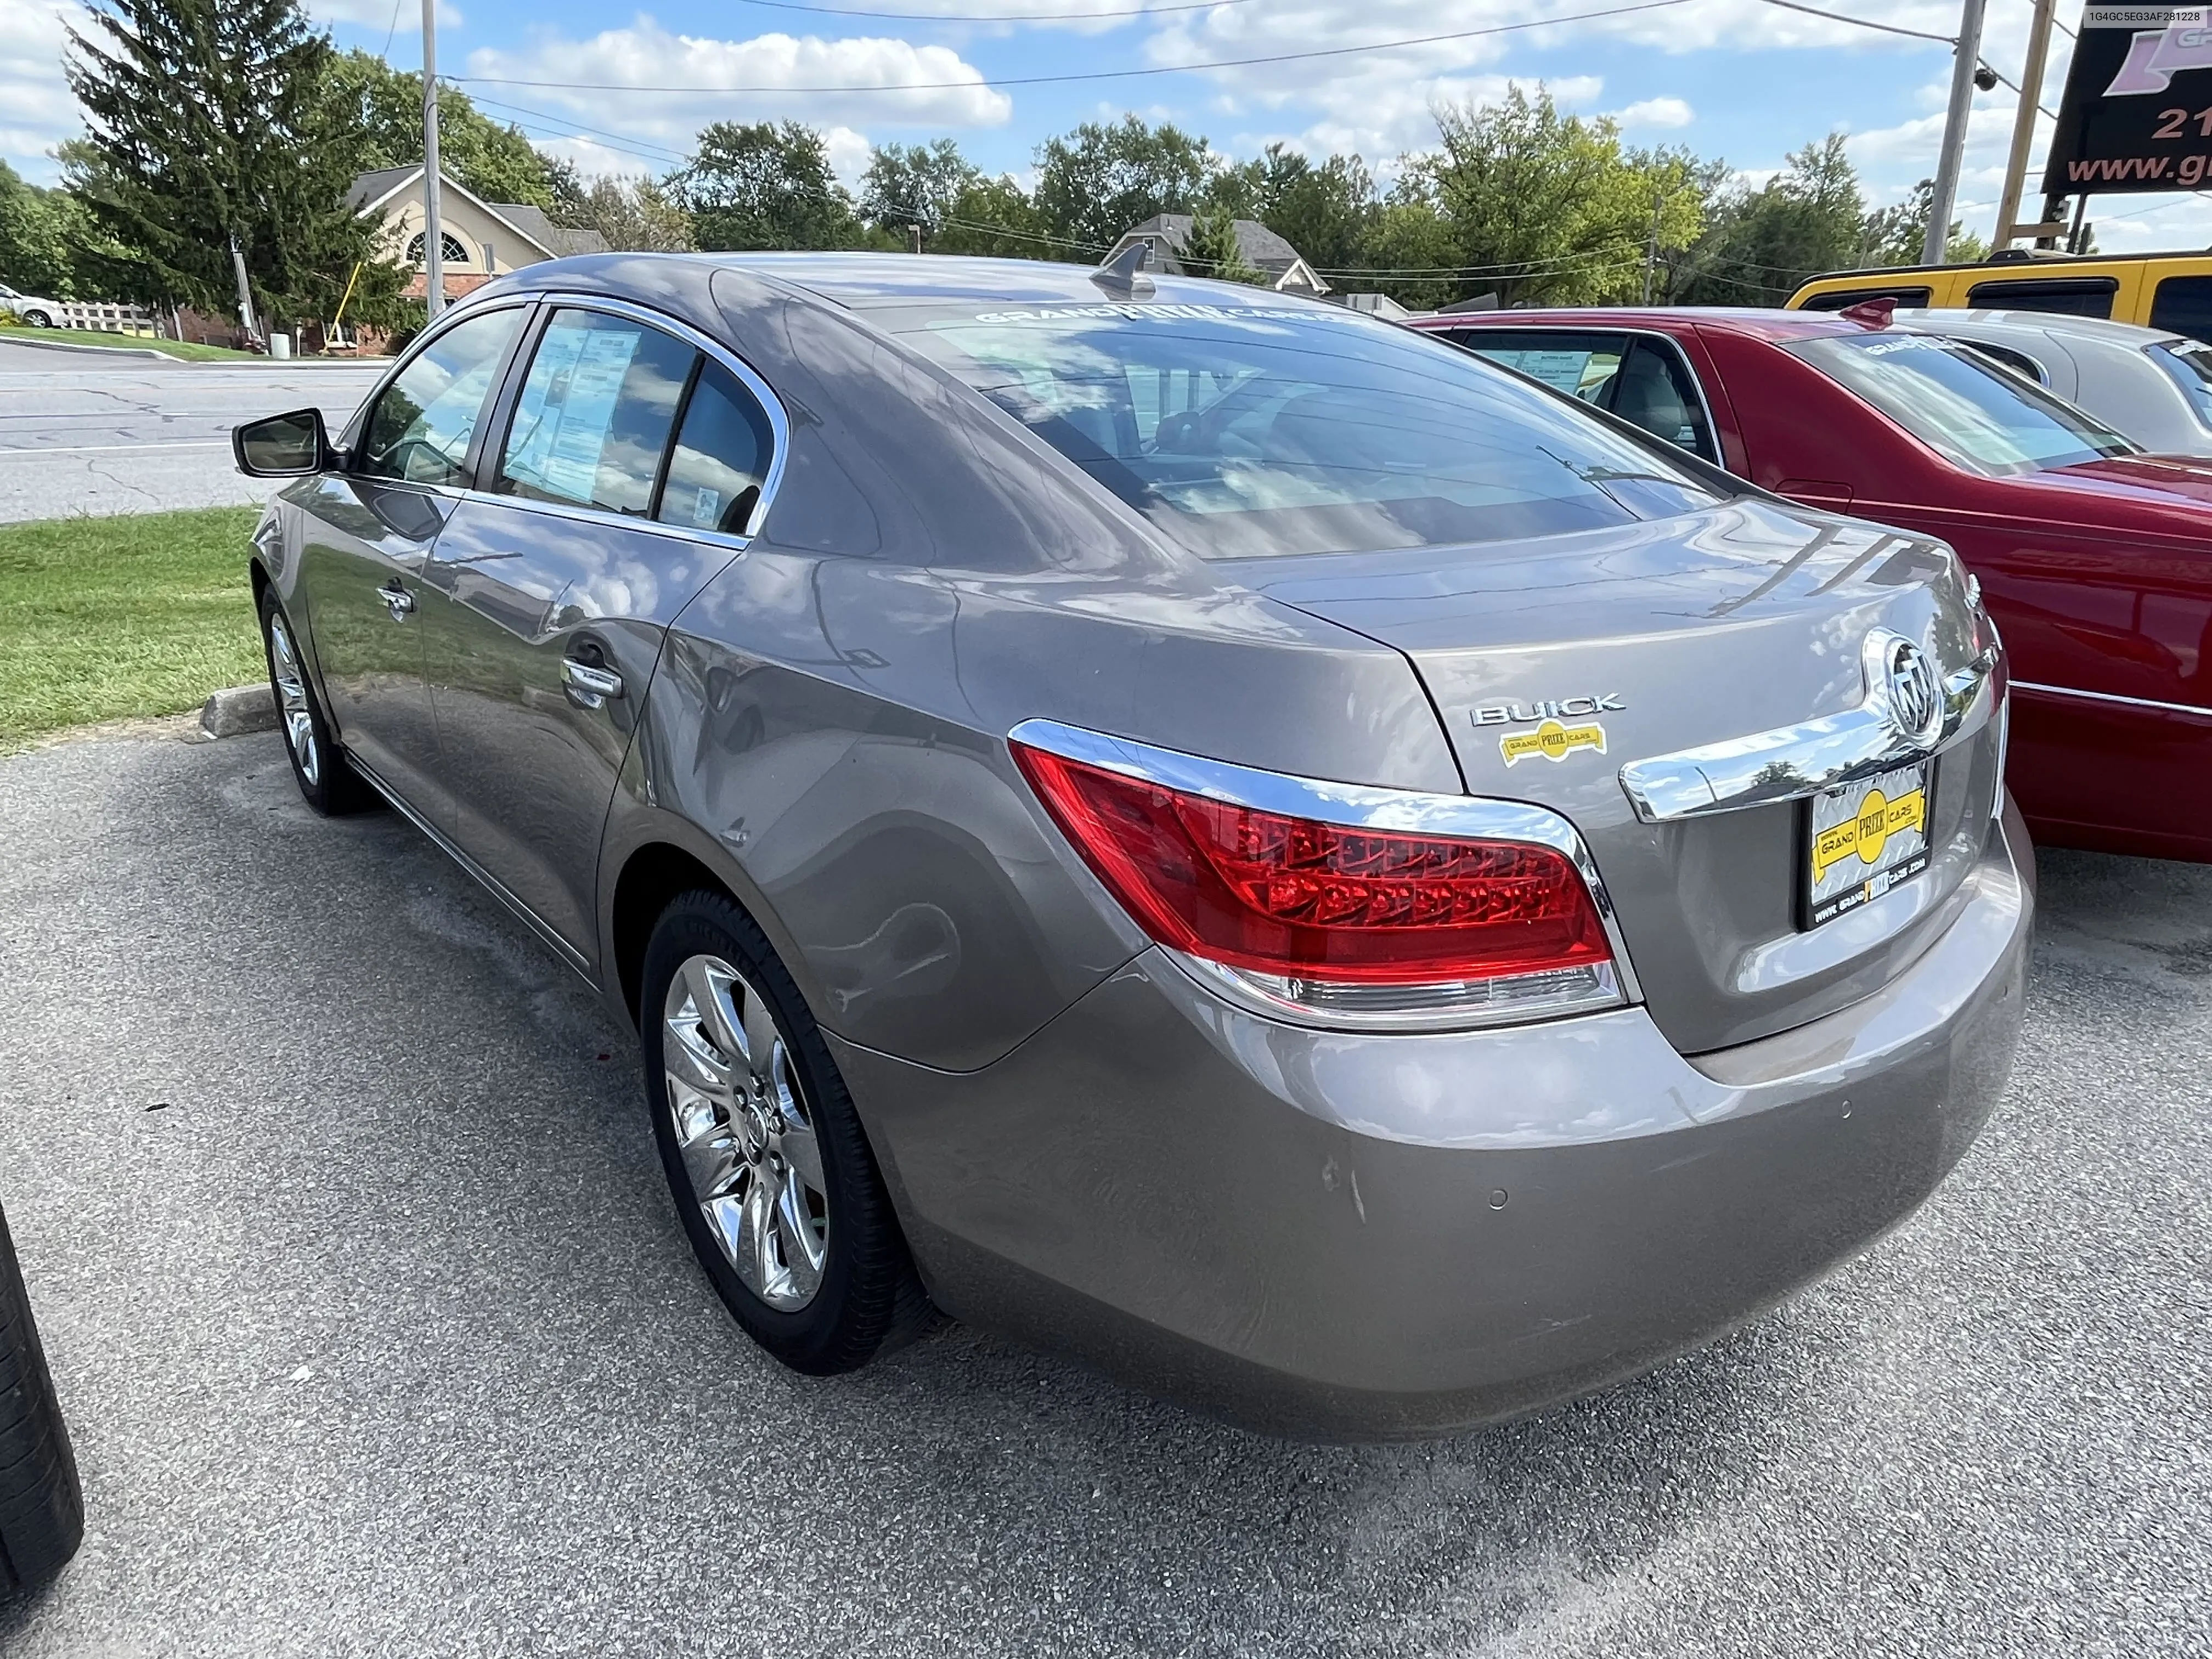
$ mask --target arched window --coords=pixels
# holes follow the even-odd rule
[[[463,243],[450,233],[441,232],[441,263],[447,266],[465,265],[469,261],[468,252]],[[418,232],[408,244],[405,256],[409,264],[424,266],[427,245],[425,232]]]

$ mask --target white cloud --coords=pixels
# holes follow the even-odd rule
[[[862,143],[855,125],[943,130],[998,126],[1012,115],[1012,100],[984,85],[981,73],[949,48],[886,37],[829,40],[773,33],[742,41],[671,33],[642,15],[629,26],[580,40],[544,33],[517,50],[479,49],[468,55],[466,88],[492,115],[516,121],[535,137],[561,136],[562,127],[592,127],[580,137],[602,151],[635,148],[617,170],[665,169],[690,149],[699,128],[713,121],[795,118],[823,129],[841,173]],[[823,92],[808,88],[905,86],[914,91]]]
[[[0,0],[0,153],[33,183],[52,184],[58,172],[46,155],[51,148],[81,131],[80,118],[61,68],[70,24],[82,33],[92,27],[87,15],[74,5],[53,3],[53,0]]]
[[[1637,101],[1613,113],[1612,118],[1625,130],[1644,128],[1679,129],[1691,125],[1695,120],[1695,112],[1685,100],[1673,96],[1659,96]]]
[[[381,30],[399,36],[419,34],[421,27],[421,0],[306,0],[305,9],[313,21],[321,24],[347,24],[373,32]],[[437,0],[436,19],[440,30],[459,28],[465,25],[464,13],[447,0]]]

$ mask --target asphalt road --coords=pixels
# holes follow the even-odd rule
[[[0,521],[246,503],[265,500],[275,484],[242,477],[233,468],[228,433],[243,419],[313,405],[321,408],[334,431],[368,393],[384,364],[177,363],[131,356],[75,352],[0,342]]]
[[[45,1598],[0,1610],[0,1650],[15,1658],[93,1654],[1329,1655],[2141,1656],[2212,1653],[2212,869],[2049,854],[2029,1036],[2008,1101],[1979,1145],[1920,1216],[1831,1280],[1718,1346],[1608,1395],[1530,1422],[1422,1447],[1322,1449],[1249,1437],[957,1326],[857,1377],[817,1382],[781,1372],[737,1335],[684,1251],[651,1147],[629,1045],[591,998],[411,830],[389,815],[325,823],[299,805],[273,736],[191,748],[170,739],[89,740],[0,762],[0,1183],[83,1462],[90,1526],[82,1555]]]

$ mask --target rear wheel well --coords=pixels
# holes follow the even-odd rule
[[[667,843],[650,843],[632,852],[617,880],[612,908],[612,943],[623,1006],[638,1019],[644,1018],[639,1007],[644,960],[653,927],[671,901],[684,892],[702,890],[720,894],[743,910],[744,907],[705,864],[681,848]]]

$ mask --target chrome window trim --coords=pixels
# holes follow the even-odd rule
[[[2002,650],[1996,643],[1943,679],[1941,718],[1925,735],[1904,730],[1892,708],[1884,661],[1899,635],[1879,628],[1870,632],[1861,658],[1866,688],[1860,702],[1839,714],[1627,763],[1620,769],[1620,782],[1641,822],[1659,823],[1807,798],[1937,754],[1982,729],[1999,701],[1997,671]]]
[[[702,542],[742,551],[757,534],[784,477],[789,451],[790,423],[787,410],[769,385],[726,345],[683,320],[633,302],[608,296],[543,289],[535,297],[548,309],[586,309],[619,317],[657,329],[684,343],[732,374],[757,400],[767,416],[771,430],[772,454],[744,533],[741,536],[570,503],[545,501],[478,488],[461,491],[465,498],[495,503],[505,507],[595,524],[619,526],[690,542]],[[495,478],[505,457],[487,455],[491,476]],[[517,400],[530,368],[526,362],[516,386]],[[670,445],[680,435],[680,424],[670,433]],[[501,434],[503,447],[507,431],[503,423]],[[503,412],[511,422],[512,407]]]
[[[1545,847],[1564,854],[1580,873],[1606,932],[1618,988],[1601,1003],[1555,1011],[1563,1013],[1593,1012],[1640,1002],[1643,998],[1609,890],[1584,841],[1571,822],[1555,811],[1528,803],[1475,796],[1452,796],[1307,778],[1211,759],[1043,719],[1029,719],[1012,728],[1008,740],[1095,767],[1207,799],[1349,828],[1516,842]],[[1352,1030],[1438,1030],[1528,1021],[1547,1017],[1543,1012],[1444,1012],[1432,1010],[1334,1016],[1304,1004],[1287,1001],[1269,988],[1272,976],[1245,972],[1163,947],[1169,957],[1216,990],[1227,988],[1247,1006],[1275,1018]]]
[[[535,295],[501,295],[485,301],[468,301],[450,307],[424,329],[393,363],[364,398],[340,434],[340,445],[350,464],[356,443],[373,407],[396,379],[445,332],[475,317],[508,308],[528,309],[538,303]],[[418,484],[414,481],[356,472],[350,465],[337,470],[343,476],[367,477],[380,484],[400,484],[435,490],[447,487]],[[522,326],[526,334],[530,325],[526,317]],[[493,387],[492,395],[495,398],[499,387]]]
[[[2166,713],[2212,719],[2212,708],[2136,697],[2118,694],[2057,686],[2045,684],[2014,680],[2013,689],[2056,696],[2079,699]]]

